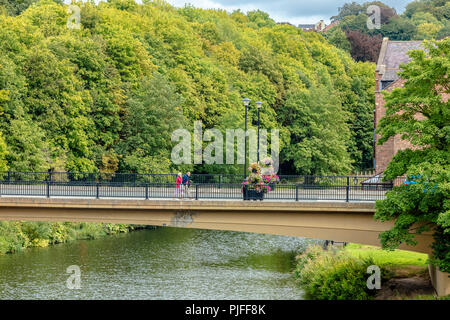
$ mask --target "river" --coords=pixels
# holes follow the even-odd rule
[[[303,299],[303,292],[294,282],[292,274],[295,255],[302,251],[314,241],[302,238],[223,231],[216,231],[174,228],[167,228],[148,229],[94,240],[78,241],[41,248],[31,248],[18,253],[0,256],[0,299],[243,299]],[[70,265],[80,266],[81,289],[68,289],[66,281],[72,275],[66,272]]]

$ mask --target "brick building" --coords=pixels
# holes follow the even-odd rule
[[[314,24],[299,24],[298,27],[304,31],[308,31],[323,32],[327,29],[327,27],[324,21],[325,20],[320,20],[320,21]],[[335,23],[331,24],[333,25],[333,26],[337,24]]]
[[[410,59],[406,52],[411,50],[422,49],[421,41],[390,41],[385,37],[382,44],[378,61],[375,73],[375,79],[376,83],[375,90],[375,101],[374,124],[374,128],[376,128],[380,120],[385,114],[385,102],[381,90],[385,90],[391,92],[394,88],[398,88],[402,87],[405,80],[401,79],[398,75],[399,65],[403,63],[408,63]],[[396,153],[400,150],[412,147],[409,142],[403,140],[398,136],[391,138],[382,145],[377,145],[376,142],[381,137],[376,134],[375,139],[374,154],[375,170],[377,174],[382,173],[386,168],[388,164]]]

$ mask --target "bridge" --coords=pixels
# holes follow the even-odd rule
[[[203,176],[199,183],[195,183],[187,195],[190,199],[175,199],[176,184],[170,182],[172,175],[157,175],[158,181],[149,181],[154,175],[129,178],[118,181],[98,174],[88,179],[77,179],[75,175],[64,174],[64,179],[55,179],[43,173],[38,179],[27,175],[25,180],[23,173],[10,175],[7,180],[0,171],[0,220],[25,221],[88,222],[117,223],[249,232],[302,237],[315,239],[330,240],[380,246],[379,233],[393,227],[393,222],[374,221],[374,201],[385,197],[385,193],[395,185],[382,183],[364,184],[368,177],[296,177],[285,180],[266,194],[263,201],[243,201],[242,185],[235,180]],[[435,267],[430,266],[430,274],[434,285],[439,295],[450,294],[450,278]],[[433,238],[430,231],[416,236],[417,246],[401,245],[400,249],[422,252],[431,255]]]
[[[373,220],[374,202],[301,201],[303,202],[286,201],[198,200],[169,200],[165,199],[151,200],[121,199],[109,199],[25,197],[2,197],[0,201],[0,220],[72,222],[93,222],[114,223],[177,227],[262,233],[339,241],[381,246],[378,237],[379,233],[392,227],[393,222],[381,222]],[[417,246],[402,245],[401,249],[431,253],[432,238],[431,232],[416,236],[419,241]]]
[[[373,219],[374,201],[385,197],[385,192],[393,188],[393,182],[386,183],[356,176],[280,176],[281,184],[270,185],[271,191],[264,194],[264,201],[243,201],[245,188],[241,183],[244,178],[240,175],[204,174],[192,175],[193,186],[183,193],[183,199],[176,199],[180,194],[174,181],[177,175],[171,174],[75,173],[32,172],[8,172],[0,172],[0,220],[63,221],[119,223],[179,227],[263,233],[359,243],[371,245],[380,245],[378,237],[379,233],[392,227],[392,222],[380,222]],[[418,235],[419,245],[411,247],[404,245],[405,249],[430,253],[431,234]]]

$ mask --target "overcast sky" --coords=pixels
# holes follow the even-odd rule
[[[322,19],[328,24],[331,16],[336,15],[339,7],[346,3],[354,1],[360,3],[368,2],[369,0],[274,0],[181,0],[165,0],[169,3],[178,7],[183,7],[187,4],[191,4],[195,7],[208,9],[211,8],[222,9],[231,12],[237,9],[241,9],[241,11],[245,12],[259,9],[268,13],[277,22],[289,22],[295,25],[303,23],[316,23]],[[413,0],[382,0],[382,2],[396,9],[397,13],[402,13],[406,5]],[[72,0],[65,0],[64,3],[70,3]],[[143,2],[140,0],[134,0],[139,3]],[[102,0],[95,0],[97,2]]]
[[[178,7],[182,7],[187,3],[191,3],[194,7],[207,8],[218,8],[226,10],[230,12],[236,9],[240,9],[245,12],[258,9],[269,13],[272,18],[277,22],[289,22],[295,25],[302,23],[315,23],[322,19],[329,24],[329,17],[337,14],[339,7],[346,3],[352,2],[352,0],[190,0],[189,1],[181,0],[166,0],[171,4]],[[387,0],[382,2],[396,9],[398,13],[402,13],[405,7],[411,0]],[[369,2],[354,0],[353,1],[360,3]]]

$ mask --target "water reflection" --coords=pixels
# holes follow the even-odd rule
[[[302,299],[302,291],[295,285],[291,273],[295,256],[313,241],[299,238],[225,231],[215,231],[173,228],[152,229],[87,241],[77,241],[45,248],[33,248],[16,254],[0,256],[0,299]],[[66,286],[67,275],[66,268],[71,265],[78,265],[81,269],[81,290],[69,290]]]

